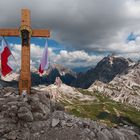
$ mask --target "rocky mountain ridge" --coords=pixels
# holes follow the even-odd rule
[[[111,82],[107,83],[103,83],[99,81],[94,82],[88,89],[88,91],[95,91],[95,90],[100,92],[107,96],[116,101],[119,101],[123,103],[128,103],[134,106],[138,109],[140,110],[140,64],[138,61],[138,63],[132,66],[131,66],[122,73],[117,75]]]

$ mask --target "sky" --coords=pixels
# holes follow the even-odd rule
[[[0,28],[5,28],[10,27],[12,28],[21,26],[20,25],[21,8],[29,8],[31,12],[31,22],[32,28],[48,28],[51,32],[51,36],[48,40],[49,48],[49,58],[52,63],[58,63],[71,68],[81,67],[88,67],[93,66],[105,56],[109,54],[115,54],[119,56],[128,57],[134,60],[140,59],[140,0],[29,0],[0,0]],[[37,66],[39,65],[46,39],[44,38],[32,38],[31,43],[31,66]],[[5,38],[7,39],[13,54],[17,60],[20,65],[20,58],[21,44],[20,38]]]

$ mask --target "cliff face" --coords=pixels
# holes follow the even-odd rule
[[[121,74],[124,70],[128,69],[129,65],[134,63],[128,59],[127,59],[120,57],[108,56],[104,58],[97,64],[97,66],[96,67],[91,69],[85,73],[81,73],[78,75],[76,80],[73,85],[77,87],[86,88],[90,87],[94,81],[95,82],[97,80],[103,82],[103,83],[107,83],[113,80],[113,79],[117,74]]]
[[[50,95],[46,92],[35,90],[31,90],[31,95],[23,97],[18,95],[18,91],[14,88],[2,88],[0,91],[0,140],[37,140],[35,139],[43,140],[49,139],[50,140],[57,140],[55,139],[62,140],[83,140],[87,139],[91,140],[95,139],[100,140],[109,140],[107,139],[114,140],[139,140],[140,136],[138,132],[134,127],[124,126],[119,126],[115,128],[110,128],[105,125],[99,123],[95,121],[88,119],[84,119],[78,118],[68,114],[63,111],[63,107],[54,102],[50,100]]]

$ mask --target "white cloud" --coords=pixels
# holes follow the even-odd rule
[[[126,1],[125,5],[128,11],[127,10],[127,15],[132,17],[133,18],[139,18],[140,12],[140,1],[138,0],[130,0]]]
[[[81,51],[69,51],[69,52],[65,50],[61,50],[59,54],[57,54],[54,60],[55,63],[58,63],[64,65],[68,67],[74,68],[75,67],[83,67],[94,66],[97,62],[103,58],[103,56],[90,55],[84,51],[83,50]]]
[[[11,66],[18,70],[20,69],[21,63],[21,45],[17,44],[10,44],[11,51],[14,57],[13,59],[12,55],[9,59],[10,60],[9,62]],[[42,53],[43,52],[43,48],[40,47],[40,46],[33,44],[31,44],[31,62],[30,60],[31,66],[37,66],[39,64]]]
[[[49,56],[51,63],[54,63],[61,64],[61,65],[69,67],[69,68],[82,67],[94,66],[97,62],[103,58],[103,55],[98,56],[94,55],[90,55],[83,50],[81,51],[72,51],[62,50],[58,53],[56,53],[54,52],[56,51],[51,48],[49,48]],[[39,65],[40,61],[43,51],[43,47],[33,44],[31,44],[31,67],[36,67],[36,69]],[[16,70],[19,70],[21,59],[21,45],[16,44],[12,44],[9,46],[12,46],[12,53],[16,60],[16,61],[11,57],[9,58],[10,62],[9,62],[12,67],[15,67]]]
[[[106,48],[108,51],[120,56],[127,57],[125,58],[130,58],[134,60],[139,60],[140,58],[140,37],[137,37],[135,41],[129,41],[129,42],[124,39],[124,36],[126,39],[125,34],[126,33],[120,33],[120,36],[118,36],[115,42],[113,42],[107,47]],[[139,30],[138,32],[137,30],[136,34],[140,34]]]

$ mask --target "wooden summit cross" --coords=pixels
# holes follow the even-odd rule
[[[30,18],[30,11],[27,9],[22,9],[21,21],[21,25],[19,29],[18,28],[14,29],[6,28],[8,29],[0,29],[0,36],[20,36],[22,41],[21,61],[21,69],[20,73],[19,88],[20,93],[21,95],[22,91],[26,90],[28,94],[30,93],[31,83],[30,63],[30,38],[33,37],[49,37],[50,35],[50,31],[46,29],[31,29]]]

